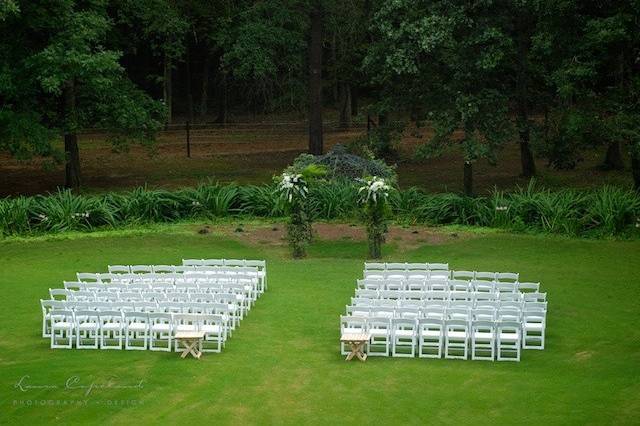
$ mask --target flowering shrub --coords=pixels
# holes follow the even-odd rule
[[[299,198],[303,199],[307,197],[308,191],[307,185],[301,174],[296,174],[294,175],[286,173],[283,173],[278,187],[279,191],[283,194],[285,199],[290,203],[294,203],[294,198]]]
[[[381,257],[381,247],[385,240],[385,235],[388,230],[387,220],[390,212],[390,206],[388,200],[392,188],[383,178],[375,177],[363,181],[364,185],[360,187],[358,191],[360,204],[363,205],[363,214],[367,232],[369,245],[369,257],[376,259]]]
[[[287,225],[287,238],[292,249],[292,254],[294,258],[302,258],[306,256],[306,247],[310,242],[312,238],[312,224],[308,210],[307,201],[308,190],[307,183],[304,179],[302,174],[289,174],[285,172],[281,177],[277,187],[277,190],[286,202],[289,216],[289,221]]]
[[[386,201],[387,197],[388,198],[391,187],[386,183],[384,179],[380,178],[373,176],[375,177],[368,179],[362,181],[366,184],[359,188],[360,200],[361,203],[368,203],[369,201],[373,201],[373,203],[377,203],[379,199],[380,200],[384,199]]]

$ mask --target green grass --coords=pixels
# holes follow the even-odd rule
[[[602,241],[495,233],[474,234],[442,245],[421,247],[407,252],[392,244],[386,247],[386,257],[411,261],[448,261],[453,268],[487,270],[519,271],[523,280],[540,280],[549,300],[547,350],[524,352],[520,363],[382,358],[371,358],[365,363],[345,362],[338,352],[339,317],[353,292],[355,280],[361,273],[365,243],[354,241],[320,242],[310,247],[308,260],[289,261],[283,248],[245,246],[214,234],[197,235],[178,227],[166,227],[159,233],[129,234],[14,241],[0,242],[0,325],[0,423],[182,424],[345,424],[368,423],[391,424],[629,424],[638,422],[640,411],[640,284],[640,242]],[[228,257],[267,258],[270,287],[230,340],[222,354],[207,354],[200,360],[181,360],[176,353],[109,351],[51,350],[40,336],[40,309],[37,300],[77,271],[103,270],[108,263],[176,263],[183,257]],[[85,398],[80,390],[36,389],[23,392],[13,386],[24,375],[30,384],[63,386],[68,377],[77,376],[83,384],[112,382],[127,385],[143,381],[142,389],[95,389]],[[30,406],[14,405],[19,400],[87,400],[86,405]],[[113,405],[120,400],[134,400],[136,405]]]

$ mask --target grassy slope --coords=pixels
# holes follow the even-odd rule
[[[423,423],[431,419],[446,424],[470,423],[491,424],[592,424],[637,422],[640,406],[639,292],[640,242],[587,241],[501,234],[488,234],[394,256],[414,261],[448,261],[453,268],[465,269],[519,271],[525,280],[540,280],[549,295],[548,348],[544,351],[525,351],[521,363],[501,363],[412,359],[374,358],[364,363],[345,363],[338,351],[338,316],[353,293],[354,281],[361,273],[365,244],[354,242],[321,242],[312,247],[309,260],[289,261],[280,249],[247,246],[215,236],[165,232],[158,234],[45,241],[0,243],[0,292],[0,421],[86,423],[110,424],[176,422],[269,423]],[[47,342],[39,337],[41,316],[37,300],[76,271],[104,270],[106,263],[171,263],[188,256],[267,258],[270,286],[220,355],[206,354],[200,361],[179,359],[176,353],[109,351],[49,350]],[[14,399],[82,399],[78,390],[33,390],[23,393],[13,388],[17,380],[27,374],[31,384],[62,384],[69,376],[78,375],[83,383],[114,381],[125,385],[144,379],[143,390],[93,390],[85,407],[15,407]],[[107,406],[99,400],[140,400],[137,406]],[[387,247],[387,255],[393,259],[395,247]]]

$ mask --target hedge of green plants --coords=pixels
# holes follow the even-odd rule
[[[283,201],[275,194],[275,185],[241,186],[236,185],[204,184],[194,188],[170,191],[139,188],[127,193],[109,193],[101,195],[77,195],[65,190],[49,195],[0,199],[0,234],[4,236],[52,233],[73,230],[87,231],[131,225],[242,216],[276,218],[285,217]],[[436,225],[460,224],[591,237],[638,235],[640,212],[640,197],[633,191],[609,186],[587,191],[569,190],[551,191],[538,187],[533,182],[527,187],[508,192],[494,191],[488,196],[471,198],[452,193],[430,194],[415,188],[397,192],[390,200],[396,222]],[[335,219],[355,220],[359,213],[357,202],[357,182],[320,182],[311,186],[309,196],[314,220]]]

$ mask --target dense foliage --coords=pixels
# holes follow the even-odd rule
[[[109,130],[119,148],[134,140],[151,143],[163,119],[226,123],[229,111],[245,116],[275,112],[308,112],[310,153],[323,154],[323,107],[338,110],[337,125],[347,129],[359,111],[367,111],[368,136],[356,141],[360,153],[370,153],[379,159],[391,156],[398,133],[390,123],[410,118],[426,137],[417,158],[436,156],[455,145],[462,154],[465,194],[473,194],[473,163],[483,158],[496,163],[501,148],[508,143],[518,143],[523,177],[536,175],[535,157],[545,157],[553,168],[574,168],[585,148],[606,150],[603,169],[624,169],[629,161],[637,191],[640,187],[640,0],[567,0],[551,2],[537,0],[460,2],[455,0],[266,0],[260,1],[144,0],[4,0],[0,4],[0,149],[19,158],[48,155],[67,161],[66,186],[80,187],[80,165],[76,134],[79,129],[96,126]],[[65,136],[64,153],[52,150],[51,139]]]
[[[384,161],[372,158],[365,158],[348,152],[345,146],[337,144],[327,154],[316,156],[309,154],[302,154],[295,159],[293,163],[286,171],[290,173],[300,173],[311,165],[322,167],[326,173],[326,178],[331,179],[352,179],[363,178],[367,176],[378,176],[394,180],[396,180],[396,174],[394,169],[386,164]]]
[[[87,231],[141,224],[173,222],[183,220],[204,220],[219,217],[243,217],[284,218],[287,213],[285,199],[273,196],[276,185],[250,186],[204,184],[198,187],[173,192],[140,188],[128,193],[110,193],[102,195],[77,195],[64,191],[44,196],[7,198],[0,201],[0,234],[5,235],[27,235],[74,230]],[[637,235],[640,215],[640,198],[632,191],[614,187],[608,187],[587,191],[567,190],[554,192],[532,185],[509,193],[495,191],[489,196],[472,198],[450,193],[429,194],[414,188],[390,194],[389,201],[393,216],[397,222],[436,225],[456,224],[485,226],[522,231],[532,231],[577,236],[614,236]],[[311,182],[308,197],[309,214],[313,220],[353,220],[359,216],[358,191],[357,182]]]

